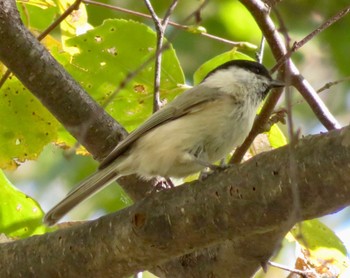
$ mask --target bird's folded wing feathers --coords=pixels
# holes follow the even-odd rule
[[[198,108],[196,110],[200,109],[200,105],[209,101],[216,100],[220,95],[219,93],[213,94],[212,90],[208,90],[205,86],[199,85],[198,86],[190,89],[180,95],[174,100],[166,106],[160,110],[155,113],[139,127],[128,135],[124,140],[120,142],[104,160],[100,163],[99,169],[103,169],[113,161],[119,156],[134,142],[141,136],[154,128],[167,122],[181,117],[191,112],[194,107]],[[185,97],[189,94],[193,95],[190,97]]]

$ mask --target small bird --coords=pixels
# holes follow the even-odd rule
[[[53,225],[69,211],[81,202],[115,180],[125,175],[136,174],[140,177],[147,180],[158,176],[166,178],[174,177],[181,178],[200,171],[218,161],[243,142],[251,130],[257,109],[266,96],[270,89],[285,86],[282,82],[272,79],[267,69],[262,65],[256,62],[245,60],[232,60],[221,65],[209,72],[201,83],[186,91],[147,119],[142,125],[132,132],[116,146],[100,165],[97,171],[77,185],[67,196],[49,211],[44,218],[44,222],[49,225]]]

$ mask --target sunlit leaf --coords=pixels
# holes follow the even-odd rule
[[[17,0],[17,3],[20,3],[34,6],[38,7],[42,9],[45,9],[50,7],[54,7],[56,6],[54,1],[50,0]]]
[[[41,208],[37,202],[24,194],[24,193],[16,189],[8,180],[2,171],[0,171],[0,233],[6,234],[7,236],[24,238],[36,234],[41,234],[47,232],[49,229],[42,224],[42,218],[44,214]]]
[[[283,146],[287,144],[287,140],[280,128],[279,129],[278,125],[274,124],[274,126],[273,124],[268,132],[266,132],[266,133],[268,137],[270,144],[273,148],[278,148]]]
[[[57,134],[58,122],[36,98],[14,77],[13,77],[4,84],[0,91],[0,117],[1,121],[0,130],[0,167],[3,169],[16,167],[19,162],[23,162],[29,159],[36,159],[45,145],[57,139]]]
[[[58,15],[58,10],[54,2],[50,1],[34,1],[28,0],[30,1],[18,1],[17,6],[21,16],[21,18],[24,23],[30,30],[35,31],[35,33],[39,33],[48,27],[54,20]],[[42,15],[45,14],[45,16]]]
[[[64,49],[72,54],[75,53],[73,49],[66,47],[65,42],[68,39],[76,36],[82,34],[86,33],[86,31],[92,29],[92,26],[87,22],[88,18],[86,8],[84,3],[79,3],[79,9],[74,10],[62,21],[60,25],[61,31],[61,39]],[[76,0],[60,0],[58,3],[60,14],[64,13]]]
[[[345,247],[341,240],[337,237],[333,231],[324,224],[316,219],[310,220],[304,221],[294,227],[291,231],[293,235],[301,245],[311,250],[315,250],[321,247],[336,249],[345,256],[347,252]]]
[[[195,85],[200,83],[207,74],[212,70],[224,63],[233,60],[241,59],[252,60],[252,58],[238,51],[234,48],[233,50],[223,53],[207,61],[198,68],[194,74],[193,80]]]
[[[239,38],[240,40],[244,40],[252,42],[261,40],[261,32],[256,22],[248,10],[238,1],[226,1],[221,4],[218,12],[218,16],[222,19],[223,23],[226,28],[226,32],[230,34],[235,38]]]
[[[308,262],[316,267],[322,267],[328,264],[338,268],[340,272],[349,265],[349,260],[347,257],[347,250],[343,243],[333,231],[317,219],[304,221],[297,225],[291,230],[291,234],[295,237],[300,246],[304,249],[303,254],[307,258]]]
[[[132,130],[151,114],[153,97],[154,62],[153,58],[147,65],[143,64],[154,56],[155,50],[156,36],[155,32],[145,25],[136,21],[117,20],[106,20],[101,26],[97,27],[83,35],[68,40],[67,45],[76,47],[80,52],[73,57],[71,65],[67,65],[68,70],[95,99],[103,105],[110,97],[130,73],[135,75],[117,95],[111,99],[106,109],[108,113],[120,121],[128,130]],[[184,76],[173,48],[171,47],[163,53],[161,76],[161,99],[172,100],[182,89],[178,86],[184,83]],[[143,69],[139,71],[142,65]]]

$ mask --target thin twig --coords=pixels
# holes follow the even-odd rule
[[[156,53],[152,55],[144,62],[138,67],[127,75],[121,82],[111,95],[107,98],[105,102],[100,105],[103,107],[107,107],[113,100],[120,91],[121,90],[126,87],[127,84],[138,74],[150,63],[155,59],[156,55]],[[175,33],[173,33],[172,36],[169,36],[167,42],[163,44],[160,50],[158,51],[162,52],[169,48],[170,44],[171,38],[173,38]],[[113,9],[117,7],[107,5],[89,0],[83,0],[84,3],[89,3],[94,4],[108,8],[109,8]],[[151,16],[142,14],[142,16],[149,18],[153,18]],[[118,11],[121,8],[117,8]],[[129,11],[127,12],[133,12],[131,11],[127,10]]]
[[[166,27],[168,24],[170,20],[170,17],[177,5],[178,1],[179,0],[173,0],[173,1],[166,12],[166,13],[162,21],[163,28],[166,29]]]
[[[316,29],[299,41],[294,43],[291,49],[282,57],[278,60],[277,64],[273,67],[272,72],[276,71],[286,60],[286,59],[290,58],[292,54],[298,50],[317,35],[338,21],[350,12],[350,6],[349,6],[339,12],[335,15],[322,24]]]
[[[198,34],[205,37],[236,47],[250,49],[254,50],[258,48],[253,44],[249,42],[236,42],[229,40],[210,34],[203,32],[193,32],[193,27],[169,21],[169,23],[168,24],[176,28],[181,30],[188,31],[194,34]],[[127,13],[132,15],[141,17],[143,18],[152,19],[152,16],[142,13],[123,8],[91,0],[82,0],[82,2],[86,4],[90,4],[102,7],[121,12]]]
[[[270,93],[261,110],[259,114],[257,115],[252,128],[248,136],[245,140],[241,146],[237,147],[229,162],[231,164],[235,164],[240,163],[244,156],[256,137],[262,132],[267,131],[265,127],[268,122],[273,111],[283,91],[282,89],[275,89]]]
[[[153,112],[155,112],[159,110],[161,105],[160,94],[161,71],[162,55],[162,47],[164,39],[164,34],[170,19],[170,17],[177,5],[178,1],[179,0],[173,0],[173,1],[167,10],[165,15],[163,19],[160,23],[161,28],[157,28],[158,31],[157,34],[156,59],[155,60],[155,73],[157,73],[157,75],[155,75],[154,86],[154,95],[153,108]],[[154,21],[157,26],[158,22]],[[146,2],[149,0],[145,0]]]
[[[318,119],[324,126],[328,130],[332,130],[337,129],[342,127],[330,112],[328,108],[324,103],[316,91],[304,77],[300,75],[296,68],[292,66],[291,70],[292,74],[292,83],[295,88],[299,91],[310,107],[313,111],[315,115]]]
[[[257,46],[251,43],[247,42],[236,42],[223,38],[217,36],[204,32],[199,32],[193,34],[200,34],[200,35],[217,41],[230,45],[234,47],[237,47],[245,49],[256,50],[257,48]],[[189,26],[187,29],[191,29]]]
[[[54,29],[69,15],[70,15],[73,10],[75,10],[79,9],[79,6],[82,0],[77,0],[70,6],[69,6],[67,10],[66,10],[51,24],[40,34],[36,38],[40,41],[44,38]],[[11,72],[10,70],[7,70],[0,80],[0,89],[6,81],[9,76],[10,76]]]
[[[317,93],[321,93],[323,91],[331,88],[331,87],[343,82],[348,81],[350,80],[350,76],[346,77],[345,78],[330,82],[327,83],[319,89],[318,88]]]
[[[155,57],[156,53],[151,56],[142,64],[132,72],[128,74],[114,91],[106,100],[105,102],[100,105],[103,107],[107,107],[121,90],[138,74],[150,63],[155,59]],[[163,44],[160,50],[160,52],[162,52],[170,47],[170,42],[172,37],[173,38],[175,34],[172,34],[173,36],[169,36],[167,42]],[[84,3],[89,3],[94,4],[96,3],[97,5],[112,9],[116,7],[113,6],[107,5],[99,5],[103,3],[100,3],[89,0],[83,0]],[[147,15],[141,15],[148,18],[152,18],[151,16]]]
[[[265,46],[266,40],[263,34],[262,35],[258,51],[256,53],[256,58],[257,62],[262,63],[263,63],[264,50]],[[271,10],[271,7],[269,7],[267,11],[269,14]]]
[[[153,8],[152,5],[149,0],[144,0],[145,4],[149,11],[153,19],[157,35],[156,50],[155,62],[154,77],[154,82],[153,103],[153,112],[155,112],[159,110],[161,105],[159,87],[160,89],[161,71],[162,54],[159,50],[161,47],[163,42],[164,36],[164,29],[161,21],[158,17]]]
[[[277,19],[279,24],[279,32],[283,34],[286,42],[288,43],[287,46],[287,54],[289,50],[290,52],[290,45],[291,39],[288,32],[288,29],[278,9],[274,8],[273,7],[273,11],[276,16]]]
[[[289,139],[292,146],[297,142],[295,142],[294,127],[292,116],[292,97],[290,87],[291,86],[287,86],[285,90],[285,98],[287,114],[287,122]],[[291,50],[290,44],[291,40],[289,35],[288,30],[283,19],[278,10],[274,8],[274,12],[278,21],[280,27],[279,29],[284,38],[286,47],[287,49],[287,53],[290,52],[290,48]],[[286,59],[285,64],[285,80],[287,84],[291,84],[291,78],[290,73],[288,69],[291,68],[290,64],[291,60],[290,59]]]
[[[75,10],[79,9],[79,6],[82,0],[76,0],[73,4],[66,9],[55,21],[38,36],[37,39],[40,41],[45,37],[54,29],[69,15]]]
[[[264,36],[262,36],[259,47],[258,51],[256,53],[256,58],[257,62],[262,63],[263,63],[264,52],[265,44],[266,41]]]
[[[11,72],[8,68],[2,77],[1,76],[0,84],[0,88],[1,88],[8,78],[10,76]]]
[[[239,0],[250,12],[256,21],[264,35],[271,49],[274,56],[277,61],[287,52],[282,40],[279,36],[276,28],[272,20],[268,15],[268,9],[260,0]],[[314,112],[316,116],[325,127],[330,130],[340,127],[339,123],[329,111],[312,87],[301,75],[291,60],[289,72],[292,79],[292,84],[299,90]],[[271,93],[267,99],[260,113],[256,118],[252,130],[242,145],[236,149],[229,163],[239,163],[255,138],[261,131],[264,131],[264,127],[268,121],[270,116],[274,109],[283,91],[279,89]]]
[[[300,217],[301,213],[300,199],[300,195],[297,164],[297,160],[295,156],[294,147],[296,146],[298,138],[298,134],[295,134],[294,128],[294,124],[292,115],[293,111],[292,106],[292,96],[291,87],[287,86],[285,89],[285,99],[287,114],[287,119],[288,135],[290,144],[288,145],[289,155],[289,159],[288,168],[290,180],[290,186],[293,198],[292,199],[292,211],[290,212],[288,224],[293,223]],[[282,17],[279,13],[277,9],[274,9],[277,19],[279,23],[280,29],[285,41],[287,52],[290,51],[290,44],[291,40],[289,35],[288,30]],[[284,66],[285,68],[285,81],[288,85],[291,83],[291,77],[289,69],[291,68],[291,60],[289,57],[285,62]]]
[[[195,20],[196,24],[199,24],[201,20],[200,12],[201,14],[201,12],[204,8],[209,2],[209,0],[204,0],[198,7],[183,20],[184,23],[188,21],[193,17],[195,17]]]
[[[154,89],[153,108],[153,113],[160,109],[161,104],[160,97],[160,89],[161,73],[162,53],[161,49],[163,44],[164,39],[164,35],[166,27],[169,21],[170,16],[175,8],[177,4],[178,0],[173,0],[172,4],[169,7],[163,20],[159,19],[159,18],[155,12],[151,3],[149,0],[144,0],[146,6],[149,11],[154,22],[155,27],[157,36],[155,63]]]
[[[315,274],[316,273],[310,270],[306,271],[304,271],[292,268],[290,268],[286,266],[279,264],[275,262],[268,261],[267,264],[268,264],[273,267],[281,269],[287,271],[291,273],[294,273],[299,275],[305,278],[310,277],[307,275],[311,274]]]
[[[155,58],[155,55],[152,55],[144,62],[134,70],[128,74],[127,75],[120,83],[118,86],[111,95],[107,98],[105,102],[100,105],[105,108],[106,107],[109,105],[122,89],[125,88],[128,83],[144,69],[145,69],[148,64],[152,62]],[[160,51],[163,51],[169,48],[170,47],[170,43],[168,41],[165,45],[164,43]]]

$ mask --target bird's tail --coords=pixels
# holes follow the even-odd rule
[[[87,178],[80,183],[68,193],[66,197],[56,205],[48,212],[46,214],[44,218],[44,223],[50,226],[55,224],[57,222],[67,213],[77,205],[84,200],[91,196],[95,193],[114,181],[120,177],[115,170],[115,165],[112,164],[102,169],[99,169],[98,171]]]

